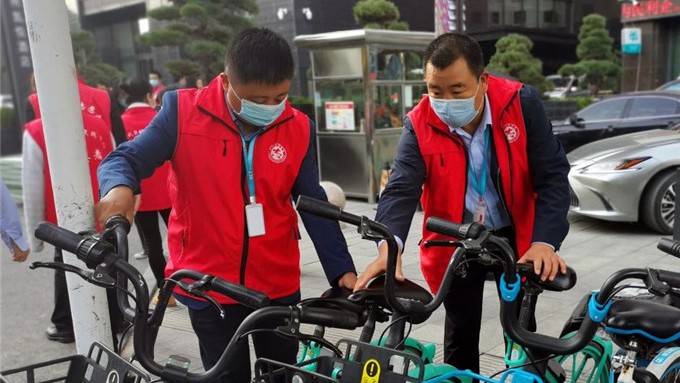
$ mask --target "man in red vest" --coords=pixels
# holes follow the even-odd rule
[[[251,28],[237,33],[227,50],[225,71],[201,89],[182,89],[165,93],[159,114],[140,135],[117,148],[100,166],[99,177],[103,197],[95,210],[100,221],[121,213],[131,221],[134,215],[134,194],[139,193],[139,180],[149,176],[166,161],[171,161],[170,193],[173,204],[168,227],[169,257],[166,268],[166,276],[185,268],[207,273],[266,293],[276,305],[293,305],[300,300],[300,264],[298,218],[291,200],[300,194],[326,200],[326,195],[319,183],[315,149],[315,128],[313,122],[301,112],[292,108],[287,101],[294,70],[292,54],[285,39],[268,29]],[[207,370],[215,365],[238,326],[253,310],[240,305],[221,295],[212,295],[224,308],[227,317],[221,320],[216,309],[177,290],[175,297],[188,307],[192,325],[198,337],[203,365]],[[329,282],[336,286],[352,288],[356,279],[354,266],[338,223],[306,214],[300,215],[314,244]],[[253,336],[256,355],[294,364],[298,343],[267,332]],[[234,355],[219,382],[249,382],[251,367],[246,343]]]
[[[40,221],[46,221],[57,224],[57,214],[54,199],[47,155],[42,119],[38,118],[26,124],[23,138],[22,165],[22,185],[24,204],[25,221],[28,233],[34,233]],[[113,149],[113,139],[108,125],[99,117],[83,111],[83,122],[94,201],[98,201],[98,185],[96,175],[97,168],[102,161]],[[64,271],[56,270],[55,275],[55,304],[51,318],[52,324],[47,330],[46,334],[48,339],[64,343],[74,342],[74,336],[67,285]],[[37,239],[34,235],[30,235],[30,244],[33,251],[41,251],[43,247],[43,242]],[[54,262],[63,262],[61,250],[55,249]]]
[[[566,272],[566,264],[556,253],[568,231],[567,215],[569,204],[568,174],[569,166],[563,149],[553,134],[537,91],[530,86],[489,75],[484,69],[482,50],[476,41],[464,34],[448,33],[436,38],[426,49],[423,60],[428,95],[406,116],[392,174],[380,199],[376,219],[389,227],[395,234],[403,249],[413,215],[420,199],[424,212],[424,222],[431,215],[459,223],[478,222],[509,239],[522,262],[533,262],[535,272],[543,279],[553,279],[558,272]],[[461,369],[470,369],[479,373],[479,338],[484,280],[489,270],[477,263],[470,263],[463,277],[455,278],[444,301],[446,312],[444,361]],[[422,246],[427,241],[443,237],[423,228],[423,240],[420,246],[421,269],[432,291],[438,292],[452,252],[450,248]],[[385,243],[379,246],[379,256],[358,279],[355,289],[362,289],[369,280],[385,270],[387,251]],[[397,271],[397,279],[403,279],[400,265]]]

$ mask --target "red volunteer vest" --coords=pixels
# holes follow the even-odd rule
[[[151,177],[142,180],[141,185],[141,204],[138,211],[155,211],[169,209],[171,205],[167,184],[171,164],[167,162],[157,169]],[[151,106],[142,107],[140,106],[127,109],[121,116],[126,133],[127,140],[132,140],[144,130],[149,124],[156,114],[156,112]]]
[[[88,86],[85,82],[78,78],[78,86],[81,108],[83,112],[103,119],[111,131],[110,109],[111,107],[109,96],[106,91],[96,88]],[[33,109],[36,119],[41,117],[41,113],[37,93],[33,93],[29,95],[29,101]]]
[[[426,166],[426,175],[421,202],[424,211],[423,228],[423,240],[420,245],[421,267],[426,280],[432,291],[436,293],[440,286],[452,252],[450,248],[438,247],[424,247],[424,242],[435,239],[447,239],[440,235],[429,231],[424,227],[428,217],[435,216],[459,223],[463,220],[467,179],[467,158],[464,144],[459,137],[451,133],[448,126],[439,119],[430,106],[429,97],[424,97],[409,115],[417,138],[421,154]],[[516,233],[517,248],[520,257],[529,249],[533,231],[535,194],[531,180],[527,155],[527,137],[519,97],[520,83],[490,76],[487,94],[492,115],[492,140],[500,172],[500,186],[499,195],[505,203]]]
[[[99,191],[97,177],[97,168],[102,161],[113,149],[112,137],[109,127],[99,118],[84,113],[82,114],[90,174],[94,199],[93,203],[99,200]],[[45,141],[44,131],[41,119],[36,119],[24,125],[26,130],[36,142],[42,151],[44,162],[44,172],[45,220],[52,223],[57,224],[57,218],[50,173]]]
[[[253,156],[253,166],[257,202],[263,205],[266,235],[249,238],[246,229],[244,209],[249,200],[241,136],[227,108],[221,81],[218,76],[205,89],[178,89],[178,144],[171,164],[170,193],[173,203],[168,232],[169,258],[166,269],[166,276],[181,268],[198,270],[263,292],[273,299],[290,295],[298,290],[300,279],[297,216],[291,201],[292,189],[310,142],[310,123],[308,117],[287,105],[284,113],[255,140]],[[213,295],[220,303],[234,303],[223,296]]]

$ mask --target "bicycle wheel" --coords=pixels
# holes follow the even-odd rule
[[[652,361],[648,366],[647,370],[655,375],[661,383],[680,383],[680,347],[675,347],[662,350]]]
[[[574,383],[609,383],[609,372],[611,363],[612,349],[611,343],[596,336],[589,344],[580,351],[574,354],[558,356],[556,359],[560,364],[567,374],[567,378],[565,382]]]

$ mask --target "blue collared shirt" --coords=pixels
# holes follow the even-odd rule
[[[483,173],[483,166],[487,166],[486,177],[486,188],[482,196],[487,206],[486,215],[484,225],[488,228],[493,230],[512,225],[510,219],[507,213],[502,206],[498,193],[495,188],[493,180],[493,175],[490,170],[491,156],[490,150],[485,150],[485,138],[486,130],[491,128],[492,122],[488,99],[485,95],[485,106],[483,116],[473,136],[461,128],[450,128],[452,133],[458,134],[467,148],[468,156],[468,166],[472,166],[475,174],[478,176]],[[466,215],[465,219],[474,212],[480,197],[479,193],[475,189],[472,183],[468,179],[465,199]]]
[[[16,204],[11,195],[2,178],[0,176],[0,231],[2,239],[13,254],[14,250],[12,243],[13,242],[23,251],[28,250],[29,246],[22,233],[20,218]]]

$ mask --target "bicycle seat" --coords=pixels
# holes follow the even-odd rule
[[[349,289],[337,287],[326,290],[319,298],[311,298],[305,299],[300,302],[300,306],[305,307],[323,308],[339,310],[345,312],[349,315],[357,315],[361,323],[365,322],[367,315],[367,311],[366,307],[352,302],[347,298],[353,293]]]
[[[533,283],[541,287],[545,290],[552,291],[565,291],[570,289],[577,283],[577,276],[575,270],[568,266],[565,274],[558,272],[553,282],[549,280],[541,281],[540,276],[534,272],[533,264],[521,263],[517,263],[516,269],[522,279],[526,278]]]
[[[607,330],[619,334],[638,334],[655,341],[659,343],[671,343],[680,341],[680,309],[675,307],[649,301],[635,300],[624,300],[618,300],[613,302],[606,318],[605,323]]]
[[[373,279],[368,285],[366,289],[357,291],[348,297],[350,301],[362,306],[367,307],[372,305],[376,305],[381,308],[391,309],[385,297],[385,275]],[[396,297],[405,299],[416,300],[426,304],[433,300],[432,295],[422,287],[406,278],[403,282],[396,281],[395,292]],[[408,320],[413,324],[419,324],[428,319],[431,313],[426,314],[414,314],[410,315]]]

